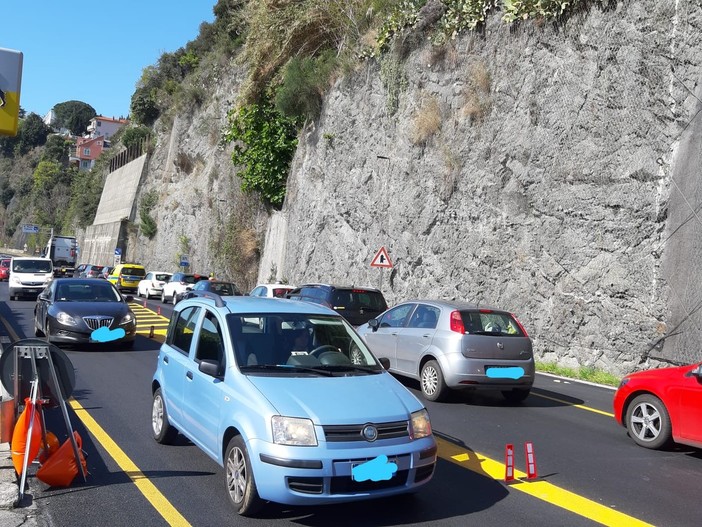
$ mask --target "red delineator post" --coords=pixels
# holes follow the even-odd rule
[[[537,478],[537,469],[534,451],[532,442],[525,442],[525,451],[527,471],[527,479],[532,479]]]
[[[507,444],[505,448],[505,468],[506,466],[505,475],[505,482],[511,481],[515,479],[514,472],[514,449],[512,444]]]

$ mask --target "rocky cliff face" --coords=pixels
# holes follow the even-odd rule
[[[268,236],[261,274],[268,274],[272,248],[277,249],[279,275],[294,283],[321,281],[381,285],[390,303],[418,296],[464,299],[514,310],[531,333],[539,359],[570,365],[592,366],[619,373],[654,364],[656,357],[683,361],[701,357],[697,349],[663,349],[671,326],[671,292],[665,272],[666,243],[678,227],[669,223],[671,184],[679,146],[698,112],[701,5],[695,2],[641,1],[620,3],[610,12],[592,8],[560,24],[526,24],[509,27],[493,15],[483,33],[461,37],[439,50],[426,44],[411,48],[412,34],[389,56],[369,64],[338,82],[326,99],[321,119],[306,129],[295,159],[284,208],[274,233]],[[395,267],[383,276],[368,264],[381,245],[387,248]]]
[[[228,64],[211,70],[207,85],[215,87],[208,106],[159,123],[161,131],[141,193],[158,192],[157,235],[152,241],[137,237],[134,257],[153,268],[175,269],[179,253],[189,252],[193,271],[216,271],[239,282],[242,290],[274,276],[296,283],[322,281],[381,286],[391,304],[414,296],[462,299],[512,309],[530,331],[538,358],[572,366],[593,366],[617,373],[658,364],[658,360],[700,361],[697,307],[702,294],[695,256],[702,253],[694,235],[702,224],[697,215],[698,119],[702,8],[697,0],[621,2],[606,12],[594,7],[558,24],[527,23],[508,26],[492,15],[483,32],[462,36],[441,48],[431,47],[421,35],[408,34],[388,56],[364,63],[356,72],[338,80],[326,98],[321,118],[304,130],[291,172],[284,209],[272,216],[251,196],[242,195],[228,148],[219,145],[219,135],[244,74]],[[382,273],[368,264],[381,245],[387,249],[395,267]],[[686,337],[669,346],[674,334]]]

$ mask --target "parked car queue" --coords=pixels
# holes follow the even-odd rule
[[[250,291],[249,296],[285,297],[325,305],[343,316],[356,327],[357,332],[378,358],[388,359],[390,373],[418,380],[424,398],[434,401],[446,400],[455,390],[467,391],[492,390],[501,392],[508,402],[517,403],[527,398],[533,385],[535,370],[531,338],[514,314],[492,307],[424,299],[407,301],[388,309],[381,292],[372,288],[344,287],[327,284],[307,284],[297,287],[284,284],[260,284]],[[638,445],[648,448],[663,448],[678,443],[702,448],[702,363],[683,366],[646,370],[625,376],[613,400],[615,419]],[[195,284],[207,276],[159,273],[161,280],[154,281],[150,272],[151,289],[138,289],[144,280],[135,283],[138,296],[160,295],[162,300],[176,303],[192,290],[209,290],[223,296],[240,294],[235,285],[220,283],[218,292],[212,286],[195,288]],[[134,289],[134,265],[124,264],[116,273],[123,271],[128,275],[117,288],[129,293]],[[93,277],[100,266],[82,265],[76,271],[84,277]],[[173,280],[173,293],[164,293],[165,286],[174,275],[181,287],[177,290]],[[9,276],[10,258],[0,260],[0,280],[4,277],[3,267]],[[36,322],[37,333],[49,325]],[[354,350],[346,350],[352,358]]]

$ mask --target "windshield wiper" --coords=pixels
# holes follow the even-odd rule
[[[261,370],[267,370],[305,372],[310,372],[325,376],[334,376],[334,373],[328,370],[310,367],[295,365],[286,365],[264,364],[258,364],[254,365],[241,366],[241,371]]]

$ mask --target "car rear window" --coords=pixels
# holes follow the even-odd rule
[[[131,267],[123,267],[121,273],[122,275],[137,276],[143,277],[146,273],[144,269],[143,268]]]
[[[170,279],[171,275],[167,274],[156,274],[155,277],[156,280],[163,281],[167,281]]]
[[[381,312],[387,309],[386,303],[381,293],[376,291],[358,290],[352,290],[336,290],[331,298],[332,306],[336,309],[361,309]]]
[[[481,310],[477,311],[461,311],[461,315],[466,333],[472,333],[490,335],[498,335],[503,336],[507,335],[520,336],[525,336],[520,325],[511,314],[503,312],[496,312],[489,310]]]
[[[288,288],[273,288],[272,291],[273,296],[278,298],[282,298],[292,289]]]

